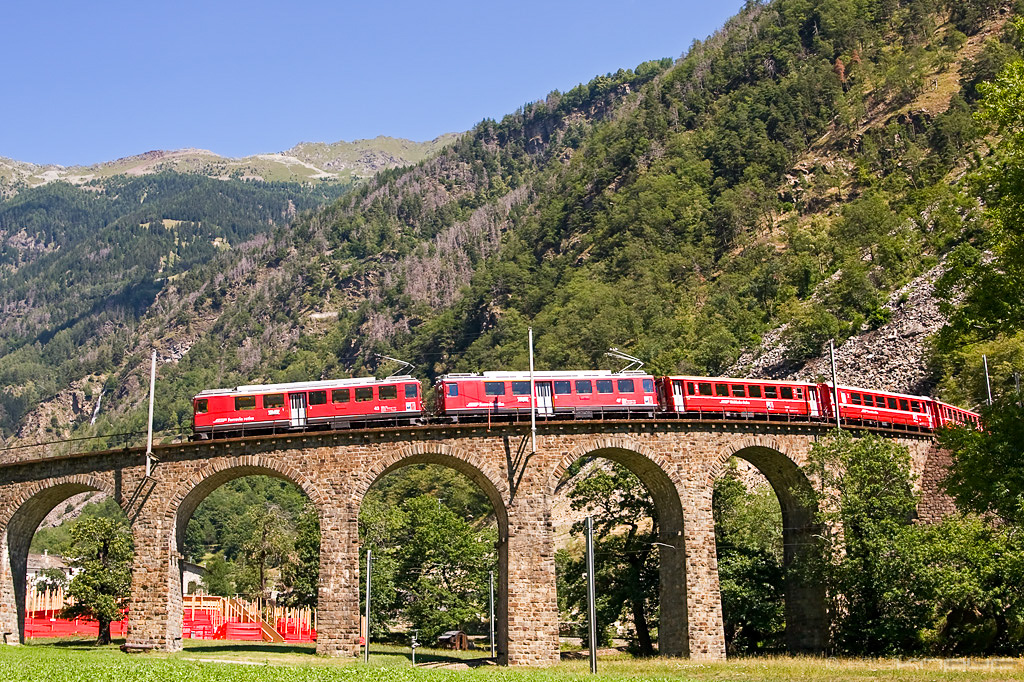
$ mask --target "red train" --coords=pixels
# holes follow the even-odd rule
[[[356,425],[368,425],[382,420],[415,422],[424,414],[419,381],[411,376],[393,376],[379,381],[374,377],[264,385],[255,385],[203,391],[193,398],[194,416],[193,428],[196,435],[206,437],[221,433],[237,433],[315,428],[346,428]]]
[[[542,418],[616,418],[747,419],[834,422],[837,392],[839,417],[845,425],[894,426],[926,431],[964,423],[981,429],[980,415],[931,398],[839,385],[837,391],[831,384],[696,376],[654,376],[641,371],[580,370],[534,372],[537,417]],[[453,421],[529,418],[531,407],[530,373],[500,371],[441,375],[436,382],[436,415],[431,417],[424,409],[419,381],[410,376],[394,376],[381,380],[366,378],[250,386],[204,391],[194,397],[194,430],[197,437],[314,428],[342,428],[388,424],[416,424],[428,419]]]

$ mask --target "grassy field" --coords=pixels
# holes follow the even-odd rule
[[[528,670],[485,665],[468,669],[458,661],[480,657],[478,652],[455,655],[448,651],[418,650],[417,661],[454,663],[458,668],[412,668],[408,659],[408,649],[379,647],[369,663],[314,657],[312,646],[268,645],[234,642],[188,642],[183,652],[124,655],[115,646],[96,648],[79,641],[37,642],[21,647],[0,647],[0,679],[4,682],[161,682],[168,679],[175,682],[352,681],[449,680],[535,682],[591,679],[586,660],[567,661],[553,668]],[[796,680],[815,682],[878,680],[909,682],[937,680],[1024,680],[1024,662],[1009,659],[958,661],[845,660],[810,658],[754,658],[711,664],[678,660],[636,659],[621,654],[599,660],[599,680],[669,680],[770,682]]]

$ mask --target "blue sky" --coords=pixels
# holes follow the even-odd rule
[[[0,60],[4,75],[0,105],[0,156],[37,163],[90,164],[156,149],[201,147],[230,157],[284,150],[301,141],[340,141],[386,135],[421,140],[467,129],[485,117],[497,118],[556,89],[566,90],[593,77],[651,59],[681,56],[695,38],[704,39],[742,6],[742,1],[556,2],[344,2],[183,1],[179,2],[54,2],[7,2],[0,24]]]

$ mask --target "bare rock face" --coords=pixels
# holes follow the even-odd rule
[[[940,330],[946,320],[934,295],[934,283],[945,269],[939,264],[892,294],[884,307],[892,312],[892,320],[878,328],[850,338],[836,349],[837,376],[840,383],[913,394],[927,394],[931,389],[926,357],[926,338]],[[827,347],[823,348],[822,354],[802,365],[788,359],[788,350],[782,340],[784,326],[767,333],[761,346],[745,354],[727,371],[726,375],[806,381],[831,380],[831,373]]]

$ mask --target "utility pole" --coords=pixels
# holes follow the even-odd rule
[[[835,416],[837,430],[841,430],[840,405],[835,355],[834,344],[834,340],[830,339],[830,356],[832,379]]]
[[[146,458],[146,478],[151,477],[152,471],[152,459],[153,424],[154,402],[155,388],[156,366],[156,351],[153,350],[151,360],[151,368],[148,413],[148,428]]]
[[[989,372],[987,362],[987,356],[983,354],[983,360],[985,377],[987,393],[987,403],[990,407],[993,403]]]
[[[495,626],[494,605],[494,571],[489,571],[489,626],[490,650],[492,659],[496,657]]]
[[[592,516],[588,516],[586,520],[586,550],[587,572],[588,616],[590,670],[593,675],[597,673],[597,634],[596,611],[595,576]]]
[[[370,624],[371,602],[371,582],[372,560],[372,550],[368,549],[366,560],[366,579],[365,602],[365,623],[364,656],[364,662],[368,663],[369,659],[370,639]]]
[[[531,452],[536,453],[536,387],[534,375],[533,331],[531,326],[528,330],[529,357],[530,371],[531,412],[531,435],[532,443]]]

